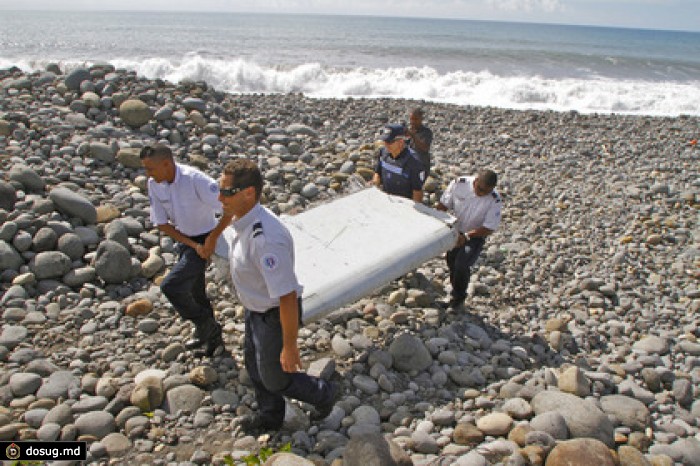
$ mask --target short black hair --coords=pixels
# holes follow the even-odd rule
[[[155,144],[153,145],[149,145],[142,148],[139,155],[142,160],[147,158],[151,159],[162,160],[173,160],[173,154],[171,149],[167,146],[163,144]]]
[[[255,188],[256,196],[259,199],[262,193],[263,183],[262,175],[259,168],[256,163],[248,159],[242,158],[238,158],[227,163],[224,168],[223,173],[226,175],[232,175],[234,182],[233,188],[246,188],[251,186]]]
[[[483,169],[478,172],[477,177],[487,186],[491,188],[495,187],[497,183],[497,174],[493,170],[487,169]]]

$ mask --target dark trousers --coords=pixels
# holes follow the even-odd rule
[[[289,373],[283,371],[280,361],[283,339],[279,311],[277,307],[262,313],[245,310],[245,367],[254,385],[258,407],[267,427],[279,428],[283,423],[285,411],[285,396],[317,406],[329,402],[333,395],[329,381],[310,376],[303,372]],[[299,312],[301,324],[301,304]]]
[[[466,298],[467,289],[469,284],[471,274],[470,269],[476,261],[485,243],[485,238],[470,238],[463,247],[454,248],[448,252],[446,258],[450,274],[450,280],[452,287],[452,299],[462,301]]]
[[[206,295],[205,280],[205,272],[207,264],[207,260],[201,258],[194,249],[186,245],[178,243],[179,260],[161,284],[161,290],[171,303],[180,316],[184,319],[200,322],[213,317],[213,308]],[[208,233],[190,238],[200,244],[204,243]]]

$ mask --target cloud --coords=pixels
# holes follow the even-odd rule
[[[563,8],[559,0],[488,0],[489,5],[499,10],[508,11],[517,11],[534,12],[538,11],[551,12],[561,11]]]

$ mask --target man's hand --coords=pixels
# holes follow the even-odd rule
[[[468,236],[464,234],[460,233],[457,238],[457,242],[455,246],[455,247],[459,248],[464,247],[468,239]]]
[[[212,235],[209,235],[206,239],[203,245],[198,245],[196,250],[199,256],[205,259],[209,259],[213,253],[215,249],[216,245],[216,240],[214,240]]]
[[[290,373],[299,372],[302,368],[300,354],[297,345],[289,345],[287,346],[283,346],[280,356],[280,361],[283,371]]]

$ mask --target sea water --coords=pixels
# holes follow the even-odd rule
[[[238,13],[84,12],[20,12],[4,11],[0,13],[0,68],[16,66],[26,71],[41,70],[52,61],[67,69],[98,62],[108,62],[118,67],[137,71],[140,75],[177,82],[182,79],[203,80],[218,89],[236,93],[276,93],[301,92],[312,97],[341,98],[385,97],[419,99],[463,105],[495,106],[503,108],[677,116],[681,114],[700,115],[700,32],[688,32],[458,20],[347,16],[242,14]]]

